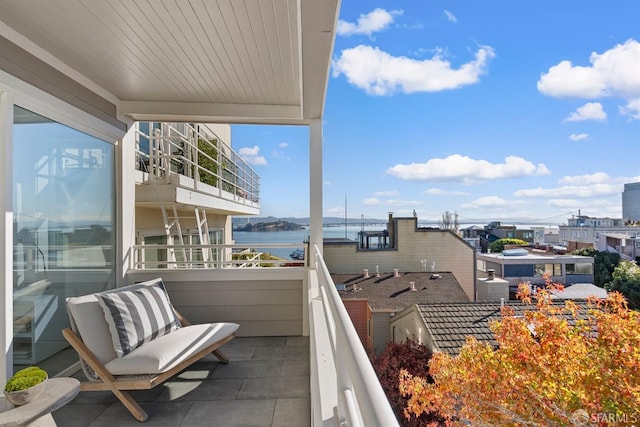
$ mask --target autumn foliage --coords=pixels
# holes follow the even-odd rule
[[[439,412],[447,421],[447,425],[500,426],[630,425],[640,423],[640,318],[638,312],[629,310],[623,295],[611,292],[606,300],[589,300],[588,307],[582,309],[572,301],[553,304],[549,293],[543,290],[531,295],[528,286],[521,286],[519,294],[524,303],[531,304],[531,310],[525,310],[524,316],[516,316],[508,306],[503,309],[502,320],[490,324],[499,346],[495,347],[469,338],[456,358],[440,353],[433,354],[429,368],[433,383],[403,370],[400,375],[400,391],[409,400],[404,415],[409,419],[423,413]]]
[[[376,355],[371,359],[374,369],[397,418],[403,427],[423,426],[433,421],[442,420],[435,414],[424,413],[410,418],[404,418],[404,409],[407,405],[408,398],[401,395],[398,385],[398,379],[401,369],[419,377],[428,378],[428,364],[432,353],[424,346],[409,338],[405,343],[396,343],[392,342],[387,345],[382,353]]]

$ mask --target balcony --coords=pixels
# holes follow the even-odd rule
[[[176,268],[128,270],[128,282],[141,281],[161,276],[176,308],[194,322],[232,321],[241,324],[237,338],[221,349],[231,358],[228,365],[218,364],[214,358],[198,363],[170,381],[149,391],[135,392],[135,396],[149,412],[151,418],[144,424],[151,426],[251,425],[260,426],[303,425],[324,426],[395,426],[397,422],[349,317],[341,301],[318,248],[313,246],[312,266],[257,268]],[[71,403],[53,414],[59,425],[72,426],[105,425],[140,425],[110,393],[83,392]]]
[[[164,203],[202,207],[230,215],[254,215],[259,213],[259,178],[256,172],[230,147],[229,143],[209,128],[200,125],[185,123],[170,123],[145,122],[136,124],[135,132],[136,148],[136,206],[156,206]]]

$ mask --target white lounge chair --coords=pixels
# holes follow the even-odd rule
[[[223,363],[228,363],[228,359],[218,349],[233,338],[239,325],[235,323],[216,323],[192,325],[173,308],[166,293],[162,280],[158,278],[153,280],[112,290],[67,299],[67,306],[71,327],[63,330],[63,335],[79,355],[83,370],[89,381],[81,383],[81,391],[111,390],[138,421],[145,421],[149,416],[126,390],[150,389],[169,379],[206,355],[212,353]]]

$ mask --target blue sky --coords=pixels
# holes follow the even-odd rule
[[[324,117],[324,216],[344,216],[346,195],[348,217],[385,218],[389,212],[406,217],[416,210],[419,220],[438,221],[445,211],[458,213],[460,221],[493,220],[561,223],[580,210],[584,216],[622,217],[621,198],[624,183],[640,181],[640,2],[636,0],[495,1],[342,1]],[[301,127],[233,126],[232,139],[234,148],[252,164],[261,177],[261,216],[309,216],[308,129]]]

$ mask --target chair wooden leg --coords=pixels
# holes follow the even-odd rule
[[[123,404],[129,411],[138,421],[143,422],[148,419],[148,415],[140,406],[131,396],[128,392],[120,390],[111,390],[114,394]]]
[[[212,352],[221,363],[225,364],[229,363],[229,359],[219,350],[215,350]]]

